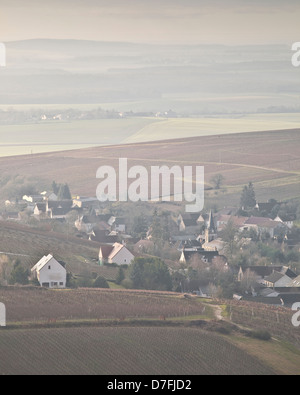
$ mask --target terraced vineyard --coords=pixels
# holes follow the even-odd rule
[[[273,370],[226,340],[226,338],[197,329],[189,328],[155,328],[151,327],[137,328],[83,328],[24,330],[0,331],[0,354],[6,358],[0,358],[0,374],[5,375],[15,374],[56,375],[68,374],[75,375],[91,374],[104,375],[187,375],[226,375],[230,374],[243,375],[275,374]]]

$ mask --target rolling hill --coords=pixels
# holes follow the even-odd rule
[[[46,185],[50,186],[53,180],[69,183],[73,194],[95,196],[98,183],[96,172],[99,167],[105,165],[114,166],[117,172],[119,158],[128,158],[128,165],[142,165],[148,167],[155,165],[195,165],[204,166],[206,184],[210,186],[210,178],[215,174],[220,173],[225,177],[224,188],[220,191],[208,191],[206,198],[223,205],[238,203],[241,190],[251,180],[255,185],[257,197],[261,201],[273,198],[280,200],[299,197],[300,167],[300,129],[288,130],[242,133],[186,138],[109,146],[31,155],[0,158],[0,170],[1,178],[18,175],[28,177],[32,180],[40,181],[43,189]],[[5,192],[5,184],[1,189]],[[2,196],[8,198],[13,196]]]

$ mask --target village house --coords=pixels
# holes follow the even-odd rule
[[[294,288],[299,288],[300,290],[300,276],[298,276],[292,280],[289,285],[289,287]]]
[[[201,230],[201,228],[205,223],[205,221],[203,217],[198,213],[183,213],[185,214],[180,214],[177,220],[178,227],[180,232],[184,233],[195,234],[199,234]]]
[[[32,276],[35,279],[37,279],[42,287],[53,288],[66,288],[67,273],[65,268],[50,254],[48,256],[44,256],[31,270]]]
[[[289,286],[291,282],[291,278],[285,274],[275,271],[269,276],[265,277],[263,283],[266,287],[274,289],[289,287]]]
[[[95,197],[84,197],[78,196],[74,199],[73,200],[73,206],[76,207],[83,209],[88,209],[97,207],[99,204],[99,202],[97,198]]]
[[[112,225],[112,230],[118,233],[125,233],[126,231],[126,222],[124,218],[116,217]]]
[[[75,227],[76,227],[78,231],[88,234],[92,233],[94,229],[110,231],[111,228],[106,221],[104,221],[102,216],[100,215],[96,215],[90,214],[92,215],[83,215],[79,216],[77,220],[75,222]]]
[[[253,216],[248,219],[245,222],[240,228],[241,231],[253,229],[260,235],[264,233],[268,234],[271,238],[273,238],[280,234],[280,232],[281,232],[285,231],[287,227],[282,223],[265,217],[255,217]]]
[[[190,262],[194,259],[198,259],[205,263],[211,263],[215,257],[219,256],[219,255],[218,251],[209,251],[202,249],[204,248],[201,248],[197,249],[186,249],[188,250],[183,249],[183,250],[180,257],[179,262],[185,264]]]
[[[291,282],[291,280],[297,277],[296,273],[288,267],[287,266],[277,265],[271,265],[267,266],[250,266],[240,267],[238,275],[238,280],[239,282],[243,280],[244,276],[247,271],[248,270],[255,274],[257,278],[257,282],[262,285],[265,284],[265,280],[269,277],[275,272],[288,276]]]
[[[68,213],[72,210],[72,206],[73,204],[72,200],[58,201],[49,201],[49,199],[46,203],[46,213],[49,218],[54,219],[61,220],[65,220],[66,217]]]
[[[114,263],[118,265],[127,265],[131,264],[135,257],[134,256],[123,244],[118,243],[114,243],[114,246],[104,245],[100,247],[99,256],[99,262],[101,266],[105,263],[110,263],[110,264]]]
[[[209,241],[211,242],[206,242],[202,244],[203,248],[207,251],[219,251],[219,252],[223,250],[226,244],[221,238],[216,238],[216,239]]]
[[[291,218],[283,220],[278,216],[273,220],[275,221],[285,225],[287,228],[292,229],[294,225],[294,220]]]
[[[43,203],[36,203],[35,208],[34,206],[34,210],[33,212],[35,216],[39,216],[46,215],[46,204],[45,202]]]
[[[281,204],[277,202],[277,201],[272,199],[267,202],[265,202],[259,203],[258,201],[255,207],[260,213],[265,213],[270,214],[274,207],[279,204]]]
[[[250,217],[236,216],[222,214],[217,217],[216,222],[217,232],[221,231],[230,223],[231,223],[238,229],[242,227],[249,218]]]
[[[66,208],[60,207],[56,207],[58,208],[52,208],[48,211],[48,215],[50,219],[54,219],[63,221],[65,220],[67,215],[70,211],[71,210]]]
[[[73,204],[72,200],[64,200],[58,201],[60,200],[55,201],[51,201],[47,200],[46,203],[46,212],[50,212],[53,209],[59,209],[57,208],[63,209],[67,211],[68,209],[68,212],[71,211]]]
[[[36,203],[33,212],[34,215],[40,217],[40,216],[44,216],[46,218],[61,220],[65,220],[67,214],[71,211],[72,207],[72,201],[54,201],[56,200],[51,201],[47,200],[40,203]]]
[[[97,228],[99,229],[93,229],[89,235],[89,240],[96,242],[97,242],[100,244],[105,244],[112,245],[118,242],[118,236],[113,234],[112,233],[111,235],[107,229],[101,229]]]
[[[48,201],[46,200],[52,201],[56,201],[58,200],[58,196],[53,192],[50,191],[50,192],[45,191],[41,193],[41,195],[43,198],[43,200]]]

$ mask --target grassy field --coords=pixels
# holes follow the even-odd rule
[[[6,156],[27,154],[86,148],[96,146],[111,145],[115,143],[121,144],[132,135],[142,130],[145,126],[159,122],[157,119],[147,118],[133,118],[131,119],[109,119],[63,122],[49,122],[33,124],[17,125],[0,125],[0,156]]]
[[[299,127],[300,123],[300,114],[275,114],[273,115],[265,114],[263,115],[249,115],[233,117],[216,117],[176,119],[168,119],[159,123],[150,123],[140,130],[125,140],[126,143],[133,143],[148,142],[150,136],[152,141],[157,141],[165,139],[169,139],[187,137],[196,137],[237,133],[274,130],[290,129]]]
[[[263,342],[259,340],[250,339],[245,337],[233,336],[230,339],[235,345],[249,354],[258,358],[264,363],[276,371],[277,374],[282,375],[300,375],[300,351],[296,349],[286,342],[277,339],[270,342]]]

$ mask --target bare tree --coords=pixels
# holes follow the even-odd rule
[[[241,281],[241,287],[244,292],[250,291],[252,289],[250,288],[254,288],[257,282],[257,276],[254,272],[249,269],[248,268],[245,272]]]
[[[224,176],[221,174],[215,174],[210,180],[212,184],[213,184],[215,189],[220,189],[222,184],[223,184],[224,180]]]

